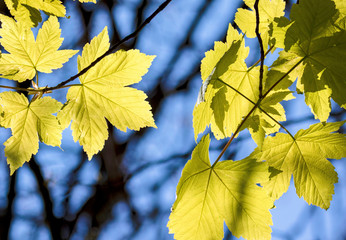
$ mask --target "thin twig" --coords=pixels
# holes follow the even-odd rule
[[[62,223],[61,219],[56,217],[53,212],[53,202],[51,194],[48,188],[45,183],[45,179],[43,177],[42,171],[41,167],[37,164],[35,159],[33,155],[30,161],[29,162],[29,166],[35,176],[39,191],[41,194],[44,203],[45,215],[46,220],[51,232],[53,240],[57,240],[61,239],[61,231]]]
[[[261,62],[261,58],[257,60],[248,70],[249,72],[251,70]],[[264,57],[266,57],[274,47],[274,45],[271,45],[269,49],[268,49],[264,55]]]
[[[53,87],[48,88],[45,90],[49,91],[62,88],[65,85],[79,77],[85,73],[90,69],[93,67],[105,57],[110,54],[122,44],[127,41],[137,36],[140,31],[148,24],[150,23],[153,18],[166,8],[166,6],[173,0],[167,0],[159,6],[154,13],[149,16],[134,32],[128,35],[117,43],[109,48],[109,50],[92,62],[92,63],[77,74],[64,81],[57,85]]]
[[[259,0],[256,0],[254,6],[254,7],[256,14],[256,28],[255,30],[256,34],[260,47],[261,58],[260,65],[260,69],[259,86],[259,96],[260,100],[262,98],[263,80],[264,55],[263,42],[259,32],[259,26],[260,22],[259,15],[259,10],[258,8]]]
[[[270,92],[273,88],[274,88],[286,77],[301,63],[305,60],[306,57],[303,58],[299,61],[287,72],[278,80],[269,88],[263,96],[262,99],[266,97]]]
[[[186,153],[180,154],[175,154],[164,159],[158,161],[150,162],[144,164],[139,167],[130,173],[125,176],[124,181],[126,183],[134,176],[155,165],[158,165],[167,163],[173,160],[179,159],[180,160],[186,160],[190,155],[190,154],[193,150],[193,148],[191,148],[191,150]]]
[[[222,80],[218,78],[217,81],[221,82],[222,83],[233,90],[244,98],[250,102],[254,105],[256,105],[256,103],[254,102],[238,90]]]
[[[29,92],[32,91],[26,88],[14,87],[2,85],[0,85],[0,88],[4,88],[16,90],[21,91],[25,91]]]

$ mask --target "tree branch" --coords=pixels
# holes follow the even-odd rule
[[[51,231],[52,237],[53,240],[57,240],[61,239],[61,229],[62,223],[61,219],[56,218],[53,212],[53,203],[51,198],[50,193],[46,185],[39,165],[35,162],[35,158],[33,156],[29,162],[29,166],[33,172],[36,178],[38,186],[42,196],[44,204],[46,216],[46,220]]]
[[[260,100],[262,98],[263,80],[264,55],[263,42],[259,32],[259,26],[260,22],[259,15],[259,10],[258,8],[259,0],[256,0],[254,6],[254,7],[256,14],[256,28],[255,30],[256,34],[260,47],[261,58],[260,65],[260,69],[259,86],[259,96]]]
[[[167,0],[159,6],[155,11],[155,12],[150,15],[134,32],[128,35],[117,43],[109,48],[109,50],[92,62],[92,63],[77,74],[64,81],[57,85],[53,87],[47,88],[45,89],[48,91],[59,89],[63,87],[65,85],[69,83],[79,77],[85,73],[90,69],[93,67],[105,57],[110,54],[122,44],[130,39],[131,39],[137,36],[140,31],[147,25],[150,23],[153,18],[166,8],[166,6],[173,0]]]
[[[16,171],[9,179],[9,190],[7,196],[7,206],[4,215],[0,217],[0,239],[9,239],[10,227],[13,217],[12,209],[16,193],[15,191],[16,177],[17,176]]]

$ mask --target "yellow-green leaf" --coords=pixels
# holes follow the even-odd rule
[[[136,89],[129,87],[129,85],[139,82],[150,66],[154,56],[148,56],[136,50],[125,51],[121,50],[102,59],[101,61],[80,77],[81,84],[70,88],[67,95],[67,102],[63,109],[58,115],[60,121],[63,126],[67,128],[72,118],[72,128],[74,140],[80,143],[90,159],[95,154],[103,148],[104,142],[108,137],[106,118],[113,125],[124,132],[128,128],[134,130],[149,126],[156,127],[152,116],[150,104],[145,100],[147,97],[145,93]],[[84,46],[82,56],[78,58],[78,69],[80,71],[86,67],[93,61],[107,51],[109,47],[109,39],[106,27],[98,36],[92,39],[91,43]]]
[[[206,53],[206,57],[202,61],[201,68],[201,72],[203,83],[196,105],[193,112],[193,124],[196,140],[199,133],[203,132],[207,126],[211,125],[211,129],[217,139],[229,137],[233,134],[241,122],[244,116],[248,114],[255,105],[259,99],[259,67],[257,66],[250,68],[247,67],[245,60],[248,55],[248,48],[246,48],[242,36],[230,25],[228,32],[226,43],[216,42],[214,49]],[[280,127],[276,122],[268,117],[263,111],[270,110],[268,113],[277,121],[281,121],[285,120],[285,112],[279,101],[291,99],[292,95],[286,96],[291,93],[285,89],[275,89],[259,104],[259,108],[252,114],[245,125],[246,127],[251,128],[251,133],[256,136],[256,142],[260,145],[265,135],[278,131]],[[264,65],[264,77],[263,81],[265,90],[267,85],[267,67]],[[279,97],[284,93],[287,93],[283,99]],[[277,95],[278,98],[272,97]]]
[[[338,130],[345,122],[337,122],[335,123],[328,123],[324,124],[320,123],[312,125],[307,129],[298,131],[293,138],[287,134],[279,133],[275,136],[266,138],[261,149],[257,148],[250,156],[250,158],[255,158],[259,161],[265,160],[272,167],[283,172],[271,178],[268,182],[263,184],[265,188],[274,199],[278,199],[288,189],[292,173],[294,179],[297,195],[304,198],[307,203],[316,205],[324,209],[328,209],[334,192],[334,185],[338,180],[337,174],[334,170],[333,165],[325,158],[330,158],[337,159],[346,157],[346,138],[345,134],[335,133],[330,133]]]
[[[21,82],[34,77],[37,71],[46,73],[50,73],[54,69],[61,68],[63,63],[67,62],[72,56],[79,51],[73,50],[58,50],[61,45],[63,40],[60,36],[61,31],[56,17],[49,17],[49,19],[43,23],[42,28],[38,31],[36,42],[32,30],[25,28],[21,22],[17,22],[10,18],[3,15],[0,15],[2,26],[0,30],[0,42],[8,53],[9,54],[2,54],[0,61],[0,73],[7,73],[1,77],[3,77]]]
[[[261,0],[258,7],[259,11],[259,20],[260,18],[259,26],[259,30],[263,43],[264,50],[268,49],[268,44],[270,39],[269,30],[270,25],[273,21],[275,17],[280,17],[284,15],[285,6],[285,2],[282,0]],[[250,7],[251,10],[242,9],[238,9],[238,10],[235,16],[235,22],[246,36],[250,38],[255,38],[256,36],[255,30],[256,26],[256,16],[255,12],[254,7],[255,0],[245,0],[245,4]]]
[[[17,21],[21,22],[26,28],[37,27],[38,23],[42,21],[40,10],[44,11],[47,15],[53,15],[59,17],[64,17],[66,13],[66,9],[60,0],[37,0],[33,1],[21,0],[4,0],[8,8]]]
[[[336,6],[336,8],[339,12],[339,15],[337,20],[335,21],[338,26],[343,29],[346,30],[346,2],[343,0],[333,0]]]
[[[302,0],[298,5],[294,5],[290,14],[291,20],[290,24],[284,23],[284,28],[288,27],[283,44],[285,48],[285,52],[281,54],[277,62],[274,64],[276,69],[282,68],[282,75],[289,72],[294,63],[301,64],[289,73],[294,81],[298,76],[297,91],[305,94],[305,98],[306,104],[310,107],[316,118],[325,121],[328,119],[331,109],[330,97],[342,107],[346,109],[346,95],[343,93],[346,88],[346,81],[344,76],[346,76],[346,30],[337,26],[340,21],[339,17],[342,16],[343,7],[341,3],[337,4],[340,10],[336,9],[333,1],[329,0]],[[282,46],[282,36],[278,39]],[[271,82],[275,82],[276,80],[271,79]]]
[[[51,115],[61,109],[62,105],[61,103],[49,97],[38,99],[29,103],[27,98],[23,94],[19,94],[15,92],[4,92],[0,94],[0,103],[4,111],[1,121],[1,126],[12,129],[12,136],[4,143],[5,147],[5,155],[10,166],[11,174],[25,163],[29,161],[32,155],[37,153],[39,146],[39,140],[51,146],[60,146],[62,130],[55,115]]]
[[[267,195],[263,189],[256,184],[267,181],[269,177],[268,166],[264,163],[257,162],[253,159],[246,159],[238,161],[234,161],[230,160],[219,162],[214,166],[210,166],[209,153],[209,135],[203,137],[192,153],[192,159],[188,161],[183,171],[182,176],[177,187],[177,198],[173,206],[168,225],[170,233],[174,233],[175,240],[197,240],[222,239],[224,233],[223,229],[224,221],[234,236],[239,237],[241,236],[247,239],[270,239],[271,233],[270,225],[272,224],[271,216],[269,209],[273,206],[273,202]]]

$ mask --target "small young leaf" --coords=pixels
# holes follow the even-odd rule
[[[136,50],[125,51],[121,50],[104,58],[97,64],[80,77],[81,86],[74,86],[69,89],[67,96],[68,101],[58,115],[59,120],[64,127],[67,127],[72,119],[72,128],[74,140],[80,143],[90,159],[95,154],[102,149],[104,142],[108,137],[106,117],[110,123],[122,131],[126,131],[126,128],[137,130],[147,126],[156,127],[152,116],[150,104],[144,100],[148,97],[143,92],[127,86],[139,82],[150,66],[154,56],[148,56]],[[80,71],[86,67],[97,58],[107,51],[109,47],[109,39],[106,27],[98,36],[93,39],[90,44],[86,44],[83,49],[82,56],[78,58],[78,69]]]
[[[326,158],[340,159],[346,156],[346,135],[338,133],[330,133],[338,130],[345,122],[337,122],[324,124],[320,123],[312,125],[307,129],[298,131],[293,138],[288,135],[283,133],[279,133],[275,136],[266,138],[261,149],[257,148],[250,156],[250,158],[257,158],[257,161],[267,161],[270,166],[283,172],[271,178],[269,182],[264,183],[264,187],[274,199],[278,199],[289,187],[291,176],[293,174],[297,194],[300,198],[303,196],[307,203],[316,205],[324,209],[328,209],[334,192],[334,188],[333,184],[338,181],[337,174],[334,170],[333,166]]]
[[[183,171],[182,176],[177,187],[177,198],[173,206],[168,225],[170,233],[174,233],[175,240],[195,240],[223,239],[223,227],[224,221],[234,236],[238,237],[242,236],[247,239],[270,239],[271,231],[270,226],[272,222],[269,210],[273,205],[273,201],[270,199],[262,188],[255,184],[269,180],[269,175],[268,166],[264,163],[257,162],[253,159],[246,159],[238,161],[229,160],[220,162],[213,166],[210,165],[209,154],[208,150],[210,141],[209,135],[203,137],[192,153],[192,159],[188,161]]]
[[[5,147],[5,155],[10,166],[11,174],[25,163],[29,161],[32,155],[37,153],[39,146],[38,144],[39,140],[51,146],[60,146],[62,129],[61,128],[56,117],[52,114],[60,110],[62,106],[62,104],[54,99],[47,97],[41,98],[29,103],[27,98],[23,94],[19,94],[15,92],[4,92],[0,94],[0,104],[2,105],[4,112],[1,121],[1,126],[12,129],[12,136],[4,143]]]

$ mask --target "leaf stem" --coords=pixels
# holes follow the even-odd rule
[[[36,70],[36,84],[38,88],[39,86],[39,81],[38,72]]]
[[[286,77],[302,62],[304,61],[306,57],[303,58],[299,61],[287,72],[278,80],[266,91],[262,98],[262,99],[266,97],[270,92],[272,90]]]
[[[255,66],[261,62],[261,58],[259,59],[250,67],[249,66],[248,72],[252,70]],[[268,49],[264,55],[265,58],[274,47],[274,45],[271,45],[269,49]]]
[[[247,115],[245,117],[237,128],[236,130],[221,152],[216,160],[212,166],[213,168],[216,164],[221,158],[238,133],[239,133],[241,128],[249,117],[254,111],[257,107],[258,108],[262,111],[269,117],[278,124],[294,139],[295,139],[293,135],[280,123],[261,108],[259,107],[260,103],[270,92],[276,86],[290,73],[306,58],[304,57],[298,62],[287,72],[274,84],[267,91],[257,102]],[[252,101],[243,94],[236,89],[231,86],[220,79],[216,79],[219,81],[224,83],[224,84],[232,89],[252,103],[254,104],[254,102]]]
[[[75,86],[82,86],[82,84],[72,84],[68,85],[65,85],[55,89],[52,89],[52,87],[38,88],[40,89],[31,88],[27,88],[13,87],[4,85],[0,85],[0,88],[12,89],[13,90],[21,91],[35,93],[39,93],[41,92],[42,94],[50,92],[51,90],[55,90],[59,89],[72,87]]]
[[[282,128],[286,131],[286,133],[290,135],[290,138],[291,136],[294,141],[295,139],[294,137],[288,129],[278,121],[274,118],[268,113],[259,106],[257,107],[270,118]]]
[[[249,117],[259,105],[261,101],[262,100],[258,100],[258,101],[254,106],[244,118],[240,124],[238,126],[236,130],[219,155],[215,161],[212,166],[212,168],[217,164],[227,149],[234,139],[235,137],[240,131],[242,127],[246,121]]]
[[[259,98],[262,99],[263,80],[264,56],[263,42],[259,32],[259,26],[260,22],[259,15],[259,10],[258,8],[259,0],[256,0],[254,6],[254,7],[256,14],[256,27],[255,32],[259,43],[260,49],[261,58],[260,59],[260,68],[259,87]]]
[[[279,122],[277,120],[264,110],[258,105],[258,108],[270,118],[281,127],[294,139],[295,139],[291,133]],[[250,99],[243,94],[239,91],[222,80],[220,79],[216,79],[219,81],[236,92],[250,102],[254,105],[256,105],[256,103],[255,103]]]
[[[0,85],[0,88],[13,89],[13,90],[24,91],[28,92],[30,91],[32,91],[26,88],[14,87],[2,85]]]
[[[254,105],[256,105],[256,103],[254,102],[238,90],[222,80],[218,78],[216,80],[222,83],[233,90],[244,98],[250,102]]]

